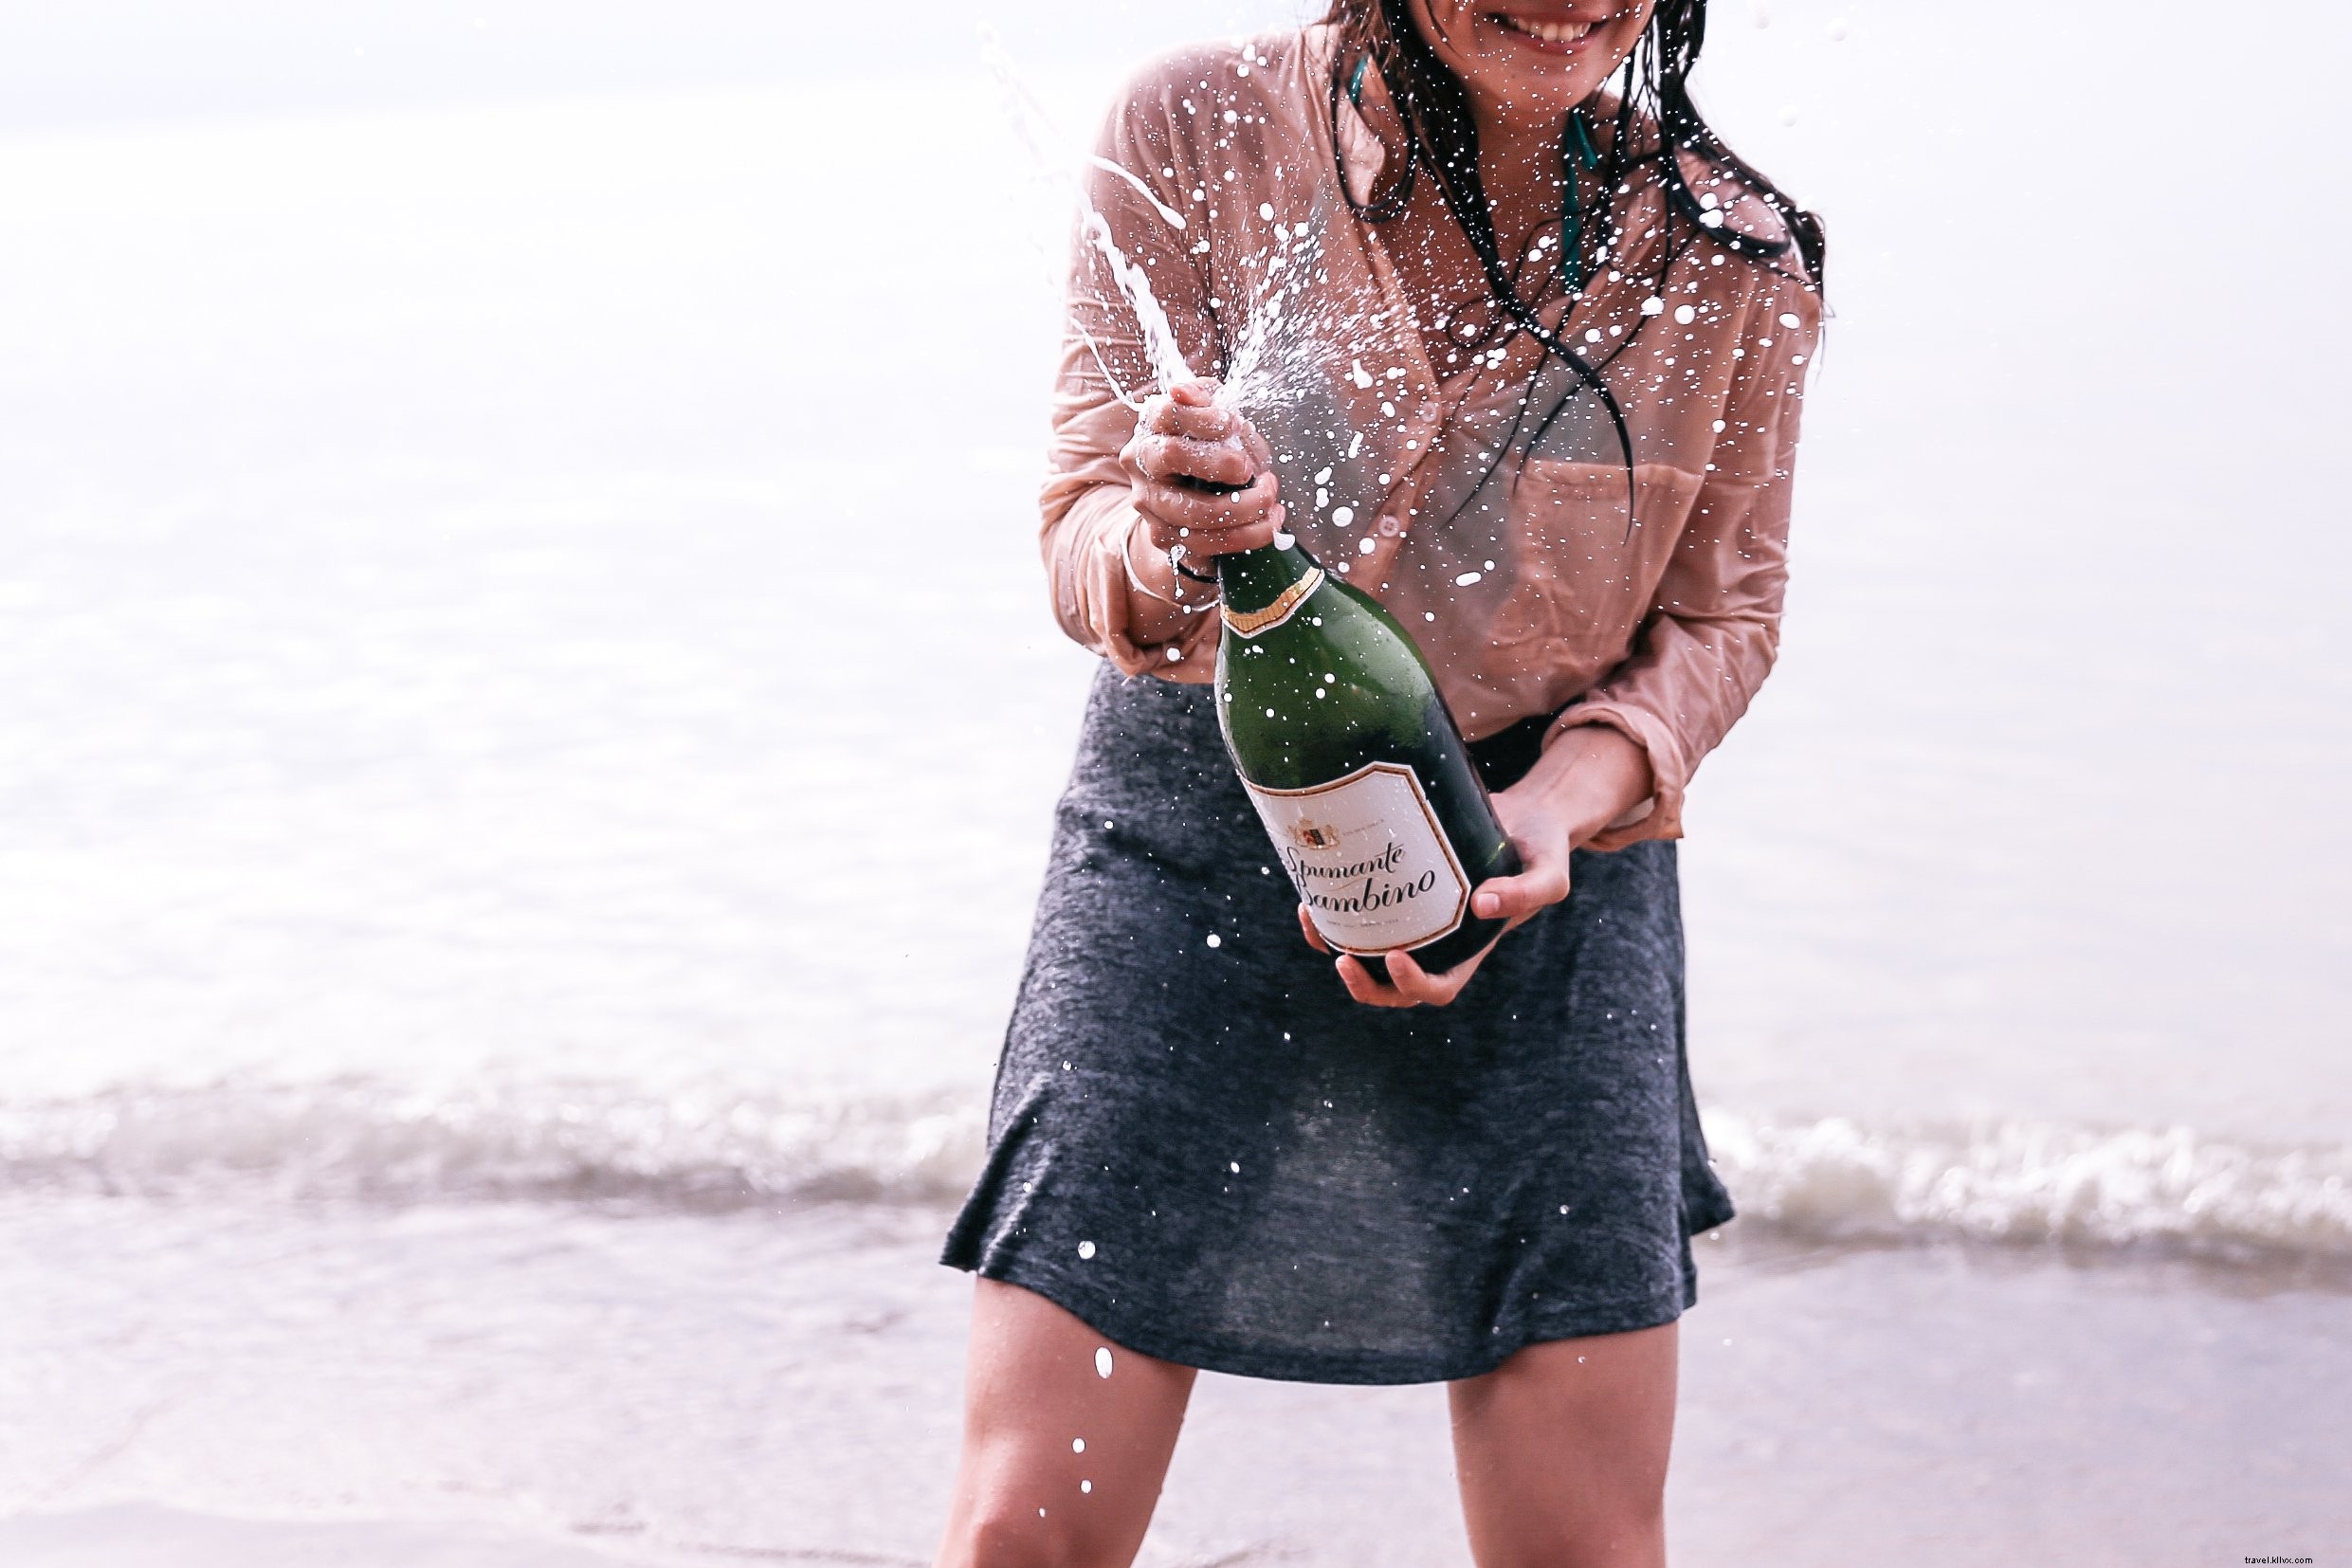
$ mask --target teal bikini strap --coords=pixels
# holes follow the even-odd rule
[[[1591,171],[1599,166],[1599,155],[1592,140],[1581,107],[1572,110],[1561,138],[1562,207],[1559,275],[1566,292],[1572,297],[1582,291],[1581,216],[1577,182],[1578,170]]]

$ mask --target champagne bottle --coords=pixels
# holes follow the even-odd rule
[[[1317,930],[1335,950],[1358,955],[1378,977],[1387,977],[1381,953],[1408,949],[1426,971],[1440,973],[1479,953],[1501,934],[1505,922],[1470,914],[1470,894],[1480,883],[1522,868],[1425,661],[1405,629],[1370,596],[1330,575],[1288,535],[1269,546],[1218,556],[1223,623],[1215,681],[1217,707],[1229,753]]]

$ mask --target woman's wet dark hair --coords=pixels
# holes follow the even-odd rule
[[[1641,39],[1614,77],[1616,101],[1604,148],[1594,147],[1581,108],[1564,129],[1561,155],[1566,184],[1560,269],[1572,291],[1598,258],[1621,254],[1627,198],[1654,179],[1664,193],[1656,251],[1659,286],[1687,245],[1709,234],[1705,210],[1685,174],[1680,155],[1687,151],[1774,210],[1787,231],[1787,239],[1760,239],[1716,230],[1720,243],[1784,269],[1792,260],[1815,289],[1822,284],[1826,239],[1819,220],[1731,150],[1700,114],[1687,84],[1705,41],[1707,0],[1659,0]],[[1468,89],[1413,25],[1406,0],[1333,0],[1322,21],[1337,30],[1328,93],[1335,134],[1342,97],[1360,104],[1366,74],[1377,71],[1396,112],[1387,186],[1358,201],[1341,170],[1340,187],[1357,216],[1377,224],[1403,214],[1420,171],[1426,170],[1476,252],[1498,308],[1600,397],[1623,447],[1630,488],[1634,462],[1630,432],[1599,369],[1632,343],[1639,322],[1597,366],[1541,322],[1500,249],[1478,170],[1478,137]],[[1532,451],[1566,403],[1545,413],[1526,447]],[[1590,198],[1576,195],[1578,166],[1595,173]],[[1682,245],[1673,230],[1688,226]]]
[[[1754,194],[1780,216],[1792,238],[1782,243],[1745,241],[1741,246],[1773,257],[1790,249],[1812,285],[1821,285],[1826,247],[1821,223],[1731,149],[1704,119],[1687,83],[1705,37],[1706,0],[1660,0],[1640,41],[1614,79],[1618,100],[1607,149],[1598,154],[1598,206],[1604,206],[1645,167],[1655,173],[1679,216],[1698,228],[1703,210],[1684,176],[1677,154],[1687,150]],[[1417,170],[1430,169],[1465,229],[1488,228],[1477,162],[1478,140],[1467,88],[1414,27],[1404,0],[1334,0],[1322,21],[1337,30],[1330,86],[1334,114],[1341,96],[1359,98],[1365,67],[1378,72],[1402,118],[1401,175],[1386,192],[1361,204],[1349,197],[1359,216],[1377,222],[1401,214]],[[1606,231],[1596,225],[1583,229],[1588,237]]]

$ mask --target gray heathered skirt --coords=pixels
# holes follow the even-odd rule
[[[1122,678],[1106,667],[1093,689],[994,1089],[987,1162],[948,1237],[943,1262],[1045,1295],[1121,1346],[1201,1369],[1279,1379],[1358,1383],[1428,1382],[1480,1375],[1529,1342],[1637,1329],[1673,1321],[1696,1297],[1688,1236],[1729,1219],[1732,1206],[1706,1161],[1685,1062],[1682,939],[1674,848],[1663,842],[1575,858],[1573,897],[1505,938],[1458,1001],[1447,1009],[1378,1010],[1357,1005],[1297,930],[1294,896],[1224,753],[1208,690]],[[1525,768],[1482,747],[1491,784]]]

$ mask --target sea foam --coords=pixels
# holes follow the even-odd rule
[[[488,1200],[620,1201],[669,1209],[728,1209],[814,1202],[953,1203],[977,1172],[985,1139],[985,1099],[976,1087],[903,1094],[748,1093],[723,1086],[660,1094],[614,1084],[516,1083],[438,1094],[353,1078],[316,1085],[225,1083],[207,1087],[120,1089],[88,1098],[0,1103],[0,1194],[60,1192],[174,1199],[226,1197],[407,1204]],[[1876,1244],[1947,1239],[2224,1249],[2249,1248],[2352,1258],[2352,1145],[2261,1147],[2201,1136],[2190,1128],[2106,1128],[2011,1120],[1968,1126],[1751,1116],[1717,1107],[1705,1120],[1716,1164],[1748,1222],[1832,1243]]]

